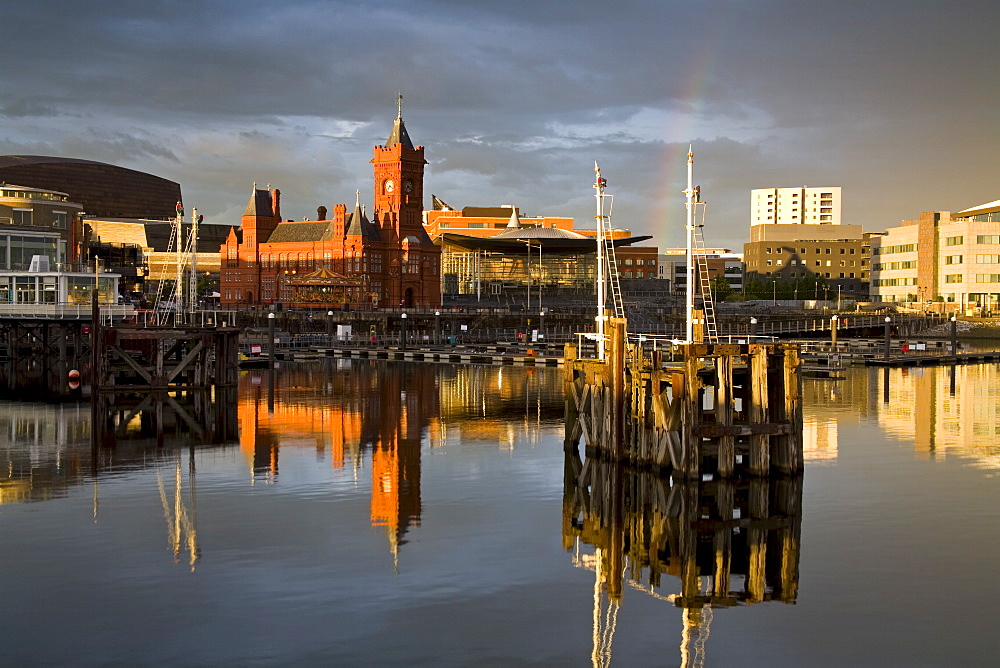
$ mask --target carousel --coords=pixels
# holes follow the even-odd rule
[[[289,295],[288,306],[295,308],[358,308],[371,302],[371,295],[365,293],[365,287],[361,278],[354,278],[333,272],[324,267],[310,273],[287,280]]]

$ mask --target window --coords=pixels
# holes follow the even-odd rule
[[[1000,263],[1000,255],[976,255],[976,263]]]
[[[766,252],[767,254],[771,254],[772,252],[772,248],[766,248]]]
[[[946,238],[946,246],[962,245],[964,242],[964,236],[954,236]]]
[[[844,248],[840,248],[840,254],[844,255],[845,253],[846,255],[846,249]]]
[[[831,250],[830,248],[826,248],[825,250],[825,254],[831,254]]]
[[[945,283],[962,283],[962,274],[949,274],[945,276]]]
[[[624,264],[627,266],[632,266],[633,262],[631,258],[624,260]]]
[[[820,218],[821,221],[832,221],[832,216],[830,215],[821,215]]]
[[[53,211],[53,217],[54,215],[52,226],[58,229],[65,229],[67,224],[67,213],[62,211]]]
[[[976,274],[976,283],[1000,283],[1000,274]]]
[[[782,266],[783,262],[783,260],[781,259],[777,259],[776,261],[776,265],[778,266]]]
[[[13,209],[12,214],[12,223],[15,225],[30,226],[32,223],[32,209]]]
[[[912,243],[910,244],[905,244],[883,247],[875,249],[877,254],[881,254],[882,255],[903,252],[913,252],[917,250],[917,244]]]
[[[772,266],[772,261],[773,260],[769,259],[766,261],[766,265],[768,266]]]
[[[945,256],[945,265],[963,264],[963,255],[955,255],[951,256]]]
[[[1000,235],[978,235],[976,244],[1000,244]]]

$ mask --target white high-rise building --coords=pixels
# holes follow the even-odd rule
[[[841,187],[803,187],[792,188],[767,188],[751,190],[751,225],[778,224],[808,224],[837,225],[841,224]]]

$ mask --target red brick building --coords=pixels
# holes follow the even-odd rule
[[[371,220],[358,200],[351,214],[342,203],[335,206],[332,218],[328,219],[326,207],[318,207],[318,221],[281,221],[279,190],[254,189],[238,230],[233,228],[221,248],[220,295],[221,306],[259,306],[280,303],[287,307],[351,308],[440,305],[440,249],[432,243],[422,224],[423,198],[424,146],[413,146],[400,114],[385,145],[374,147],[373,159],[374,203]]]

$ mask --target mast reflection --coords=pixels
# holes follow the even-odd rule
[[[683,629],[680,644],[680,665],[703,665],[713,609],[773,601],[794,604],[797,599],[802,506],[802,478],[680,482],[591,457],[584,462],[574,453],[566,453],[563,508],[563,546],[574,554],[574,563],[595,572],[593,665],[609,665],[617,613],[628,586],[683,609]],[[664,593],[663,574],[676,578],[675,593]]]

